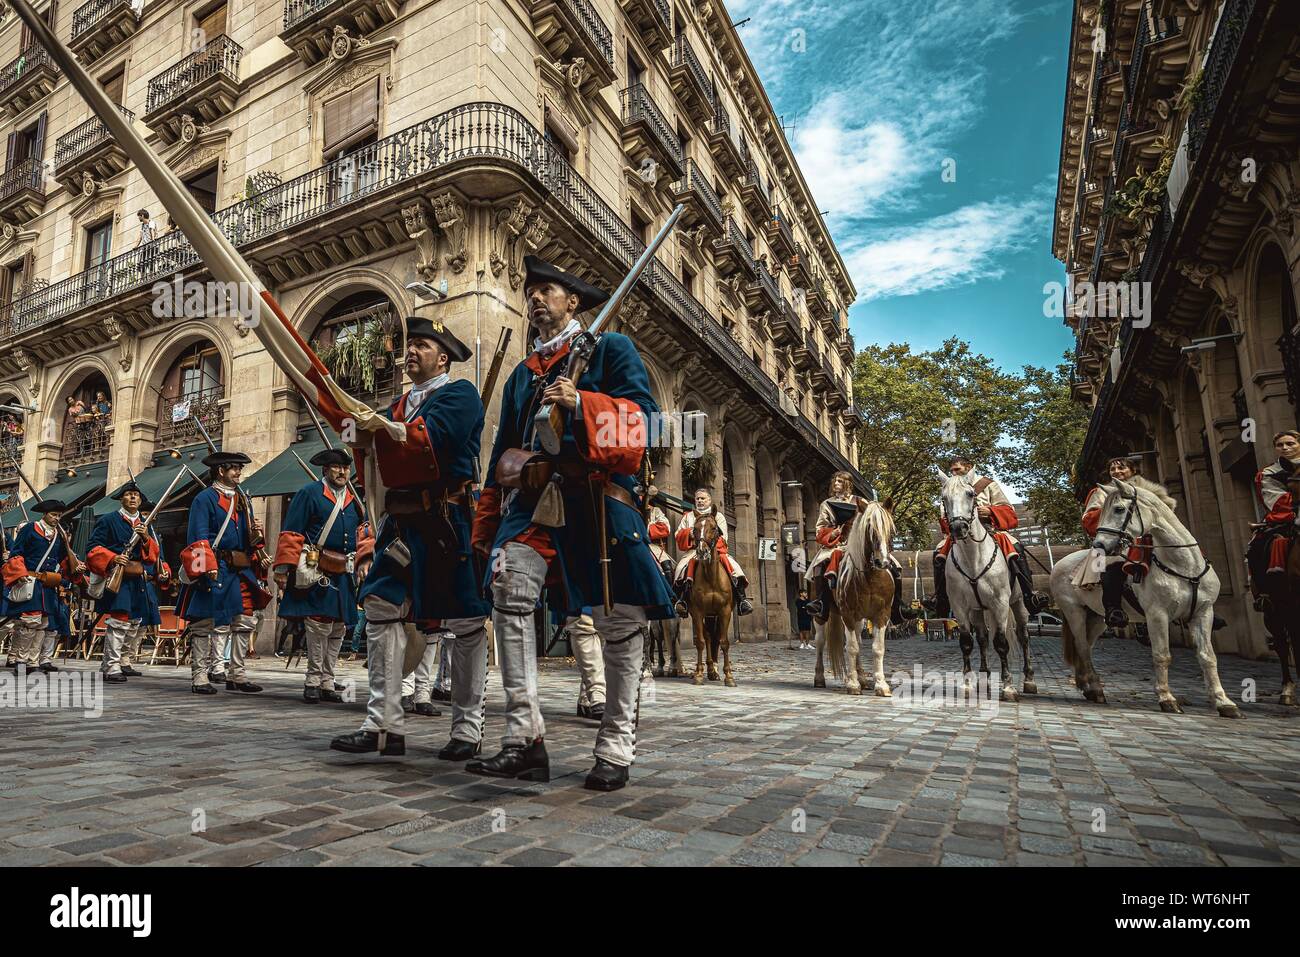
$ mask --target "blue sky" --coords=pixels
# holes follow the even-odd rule
[[[1064,270],[1051,254],[1050,242],[1071,9],[1070,0],[727,0],[733,21],[753,18],[738,30],[784,125],[807,181],[826,217],[859,293],[849,317],[857,343],[907,341],[916,349],[930,349],[955,333],[1008,369],[1056,363],[1073,339],[1060,319],[1043,316],[1043,284],[1064,279]],[[945,161],[955,161],[955,181],[944,182]]]

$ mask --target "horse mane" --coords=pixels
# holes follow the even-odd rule
[[[1171,511],[1176,511],[1176,501],[1166,487],[1155,481],[1139,476],[1134,476],[1127,481],[1135,487],[1152,495]]]

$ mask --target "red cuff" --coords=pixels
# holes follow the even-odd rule
[[[646,430],[645,417],[638,405],[629,399],[617,398],[602,393],[579,390],[582,407],[582,429],[575,429],[575,436],[580,450],[589,464],[614,474],[634,475],[639,467],[646,448]]]
[[[190,578],[197,578],[219,567],[216,557],[208,541],[204,540],[192,544],[180,552],[181,564]]]
[[[363,530],[358,539],[355,559],[357,563],[372,559],[375,547],[375,538],[370,532],[368,524],[363,526]]]
[[[406,424],[406,439],[400,443],[396,442],[383,430],[375,432],[375,452],[381,478],[387,487],[394,488],[430,482],[439,478],[439,468],[423,418],[418,417]]]
[[[1018,520],[1013,506],[1006,504],[990,505],[992,527],[999,530],[1008,530],[1017,527]]]
[[[667,541],[671,534],[669,526],[663,522],[656,522],[649,525],[648,530],[649,537],[652,542],[660,542]]]
[[[118,554],[103,546],[96,546],[88,551],[86,558],[86,564],[90,571],[102,577],[107,577],[109,568],[113,560],[117,557]]]
[[[676,532],[676,543],[678,548],[682,550],[686,550],[693,547],[693,528],[683,527]]]
[[[1094,508],[1085,512],[1082,517],[1082,525],[1088,536],[1095,536],[1100,522],[1101,512],[1100,508]]]
[[[471,540],[472,549],[485,553],[490,551],[500,524],[500,490],[497,486],[482,489],[476,508],[472,525]]]
[[[272,564],[276,569],[283,566],[296,567],[305,543],[305,538],[301,533],[289,531],[280,531]]]
[[[838,527],[832,526],[817,529],[816,536],[816,541],[823,546],[830,547],[839,544],[840,540],[840,532]]]
[[[4,564],[0,573],[3,577],[4,586],[8,587],[29,576],[23,554],[15,554]]]

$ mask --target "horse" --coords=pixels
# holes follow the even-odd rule
[[[1284,572],[1279,575],[1265,574],[1263,589],[1267,602],[1264,621],[1280,661],[1282,676],[1282,687],[1278,703],[1288,706],[1296,705],[1295,683],[1291,673],[1292,662],[1300,670],[1300,546],[1300,536],[1295,535],[1292,526]],[[1300,473],[1288,479],[1287,486],[1294,502],[1300,502]]]
[[[1174,500],[1161,485],[1137,477],[1101,487],[1106,496],[1091,550],[1076,551],[1057,562],[1051,577],[1051,594],[1063,617],[1063,653],[1066,663],[1074,668],[1075,682],[1090,702],[1105,703],[1104,689],[1092,663],[1092,648],[1105,627],[1100,587],[1084,588],[1074,582],[1086,562],[1099,562],[1149,538],[1150,570],[1132,587],[1142,607],[1150,641],[1159,707],[1165,713],[1184,713],[1181,704],[1168,687],[1170,621],[1183,622],[1197,649],[1197,656],[1211,704],[1223,718],[1240,718],[1242,713],[1221,687],[1212,640],[1213,607],[1220,590],[1220,581],[1195,539],[1174,514]]]
[[[710,515],[699,520],[694,528],[695,568],[694,581],[687,607],[692,620],[697,659],[693,680],[696,685],[704,684],[706,659],[709,680],[718,681],[717,662],[719,651],[722,655],[724,684],[729,687],[736,687],[729,660],[729,631],[734,602],[731,577],[716,550],[721,536],[716,520]]]
[[[680,657],[680,619],[675,617],[668,619],[651,620],[646,636],[643,658],[646,670],[652,671],[654,677],[684,677],[686,672]],[[665,669],[665,646],[668,650],[668,667]],[[657,653],[658,664],[654,667],[654,660]]]
[[[822,656],[827,652],[834,677],[844,679],[846,694],[860,695],[865,684],[873,683],[876,696],[891,697],[892,691],[884,673],[885,632],[892,610],[894,587],[893,575],[885,568],[894,531],[891,501],[883,503],[858,498],[857,516],[850,527],[834,590],[823,589],[823,600],[830,603],[826,623],[815,626],[817,657],[814,680],[814,688],[826,688]],[[872,639],[873,673],[869,678],[863,668],[859,652],[863,626],[870,628]]]
[[[944,568],[950,607],[959,626],[959,642],[963,658],[963,676],[969,687],[971,668],[970,653],[978,640],[982,672],[988,676],[987,653],[989,634],[1000,661],[1001,675],[1000,701],[1017,701],[1019,696],[1012,678],[1008,657],[1010,646],[1007,636],[1013,625],[1023,656],[1022,693],[1030,695],[1038,693],[1029,652],[1028,615],[1021,600],[1019,586],[1012,576],[995,537],[978,517],[976,501],[978,492],[968,476],[953,476],[947,478],[942,491],[943,512],[953,542]]]

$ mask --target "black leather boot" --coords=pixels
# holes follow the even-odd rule
[[[1117,562],[1108,565],[1102,575],[1102,599],[1106,625],[1111,628],[1120,628],[1128,625],[1128,618],[1122,606],[1125,577],[1122,564]]]
[[[477,756],[481,750],[481,742],[470,742],[453,738],[438,752],[437,757],[441,760],[458,762],[467,761]]]
[[[304,688],[303,699],[305,703],[316,704],[321,703],[321,693],[318,687],[308,686]]]
[[[330,749],[350,753],[378,753],[388,756],[400,756],[405,754],[404,735],[369,731],[358,731],[350,734],[337,737],[330,742]]]
[[[403,695],[400,700],[401,707],[404,712],[409,714],[414,712],[415,708],[414,698],[413,695]]]
[[[822,598],[822,593],[824,577],[818,574],[808,581],[809,599],[806,608],[807,613],[817,620],[824,623],[825,604]]]
[[[1045,609],[1048,604],[1047,598],[1033,590],[1032,574],[1023,555],[1017,553],[1007,561],[1011,570],[1019,583],[1023,602],[1027,612],[1031,617]]]
[[[442,712],[433,706],[431,702],[420,702],[415,704],[414,709],[416,714],[423,716],[440,716]]]
[[[674,609],[679,618],[685,618],[689,617],[689,600],[693,584],[693,580],[688,577],[683,580],[680,586],[678,598],[674,605]]]
[[[241,682],[236,682],[227,678],[225,685],[227,691],[237,691],[245,693],[258,693],[263,690],[262,686],[247,681]]]
[[[738,615],[743,616],[753,613],[754,609],[753,603],[746,595],[746,583],[743,579],[739,581],[733,580],[733,593]]]
[[[484,776],[500,778],[513,778],[531,781],[546,782],[550,781],[549,768],[549,760],[543,740],[539,738],[528,746],[507,746],[492,758],[476,761],[470,761],[465,768],[467,772]]]
[[[319,688],[319,697],[322,702],[331,703],[343,703],[343,696],[333,689]]]
[[[587,777],[584,785],[585,789],[607,792],[617,790],[626,786],[629,778],[629,768],[616,765],[598,757],[595,765]]]
[[[946,568],[946,557],[935,552],[932,563],[934,586],[934,595],[922,601],[923,606],[937,618],[945,619],[950,617],[951,613],[947,591],[945,568]]]

